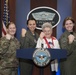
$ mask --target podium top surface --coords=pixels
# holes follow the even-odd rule
[[[32,59],[34,51],[37,49],[35,48],[28,48],[24,49],[18,49],[16,53],[16,57],[19,58],[28,59]],[[64,49],[53,49],[47,48],[48,52],[49,51],[51,55],[51,59],[62,59],[67,57],[67,51]]]

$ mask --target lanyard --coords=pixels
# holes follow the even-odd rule
[[[46,38],[45,36],[44,39],[49,49],[50,47],[51,49],[51,47]],[[55,38],[51,37],[52,39],[52,43],[54,47],[54,44],[53,39]]]

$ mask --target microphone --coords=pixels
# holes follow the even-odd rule
[[[69,33],[73,35],[73,32],[71,32]]]
[[[41,48],[43,48],[43,43],[41,43]]]

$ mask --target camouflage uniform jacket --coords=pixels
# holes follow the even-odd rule
[[[74,31],[73,34],[75,37],[74,41],[70,44],[69,45],[68,36],[71,34],[67,31],[65,31],[60,38],[59,41],[61,49],[66,49],[67,51],[67,58],[63,59],[61,59],[60,64],[61,71],[61,75],[76,75],[76,33]]]
[[[68,36],[71,34],[67,31],[65,31],[62,35],[59,40],[60,46],[62,49],[66,49],[68,53],[66,54],[69,55],[76,51],[76,33],[74,31],[73,34],[75,37],[74,41],[70,44],[69,45]]]
[[[20,47],[19,41],[15,38],[8,40],[4,37],[3,37],[1,38],[0,39],[0,69],[3,68],[17,67],[18,65],[18,60],[16,58],[16,49],[19,49]]]

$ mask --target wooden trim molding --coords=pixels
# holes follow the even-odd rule
[[[52,8],[57,9],[57,0],[29,0],[31,1],[30,4],[30,9],[31,9],[42,6],[47,6]],[[56,26],[53,30],[53,34],[56,38]],[[41,30],[36,30],[40,35]]]
[[[76,10],[75,12],[76,8],[76,0],[72,0],[72,16],[74,19],[76,23]],[[75,33],[76,31],[76,24],[75,26]]]

